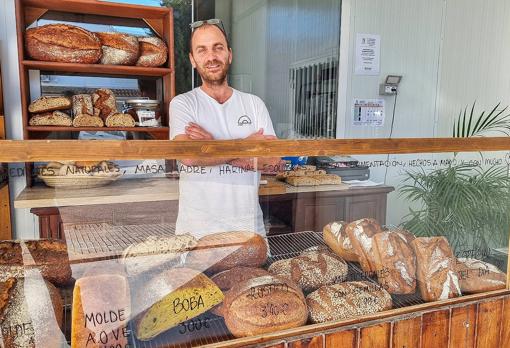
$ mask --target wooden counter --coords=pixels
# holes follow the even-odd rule
[[[177,216],[179,195],[178,180],[165,178],[151,178],[149,179],[125,179],[101,188],[75,190],[55,189],[44,186],[36,186],[23,190],[14,201],[15,208],[28,208],[39,217],[39,234],[41,238],[54,238],[65,239],[63,224],[94,224],[101,223],[115,225],[135,225],[159,223],[174,224]],[[366,188],[351,188],[347,185],[327,185],[316,187],[294,187],[269,178],[269,185],[261,186],[259,199],[264,216],[269,217],[271,222],[268,228],[270,234],[303,231],[321,231],[324,225],[335,220],[351,221],[365,217],[372,217],[384,224],[386,216],[387,194],[393,191],[394,187],[382,186]]]

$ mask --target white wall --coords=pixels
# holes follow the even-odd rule
[[[4,100],[4,108],[6,120],[7,136],[10,139],[23,139],[19,76],[16,33],[15,12],[14,0],[2,0],[0,3],[0,59],[2,71],[2,77]],[[35,238],[39,235],[38,228],[34,215],[27,209],[14,209],[11,205],[11,210],[13,213],[13,231],[16,238],[30,239]],[[14,177],[10,179],[10,194],[12,198],[16,197],[24,188],[26,184],[25,177]],[[19,167],[24,165],[10,165],[10,168]]]

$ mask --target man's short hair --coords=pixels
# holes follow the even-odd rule
[[[192,47],[192,42],[194,35],[196,31],[202,28],[208,27],[210,26],[218,28],[223,35],[225,39],[227,44],[227,48],[231,48],[227,33],[218,25],[214,24],[203,24],[203,25],[197,28],[191,32],[189,44],[189,51],[192,55],[193,52]]]

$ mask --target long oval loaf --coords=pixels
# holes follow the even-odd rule
[[[248,232],[226,232],[209,235],[200,239],[197,244],[195,249],[189,253],[186,259],[186,265],[191,268],[203,271],[207,270],[212,273],[216,273],[236,267],[240,266],[253,267],[260,267],[266,262],[268,250],[266,242],[264,238],[256,233]]]
[[[306,323],[308,312],[302,291],[293,283],[285,279],[269,275],[251,279],[236,285],[226,294],[223,313],[227,327],[234,336],[243,337],[262,334],[300,326]]]
[[[320,287],[321,288],[307,296],[306,300],[310,314],[310,318],[313,323],[321,323],[330,321],[347,319],[382,311],[387,310],[392,308],[392,300],[390,294],[377,284],[365,281],[356,281]]]
[[[96,63],[101,57],[101,43],[99,39],[95,34],[77,26],[62,24],[49,24],[43,26],[27,29],[25,36],[25,44],[28,55],[34,59],[44,61],[90,64]]]
[[[224,296],[220,289],[206,276],[198,271],[186,268],[172,268],[154,277],[148,281],[143,281],[135,286],[137,293],[134,298],[133,313],[140,313],[134,321],[135,335],[142,341],[150,340],[160,334],[174,327],[207,311],[222,301]]]
[[[324,241],[329,247],[335,253],[347,261],[355,262],[359,262],[358,257],[354,250],[350,239],[345,230],[347,223],[343,221],[335,221],[324,226],[323,231],[323,237]]]

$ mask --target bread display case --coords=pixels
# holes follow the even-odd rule
[[[37,242],[27,238],[0,242],[2,334],[5,347],[193,347],[197,346],[222,347],[444,347],[449,346],[504,347],[510,336],[508,276],[509,205],[510,179],[508,174],[510,142],[507,138],[473,138],[469,139],[419,139],[227,141],[172,142],[62,141],[1,141],[0,161],[11,163],[32,161],[39,172],[75,168],[87,168],[67,175],[78,178],[117,175],[116,181],[102,187],[42,186],[28,187],[15,198],[15,209],[33,208],[57,211],[51,217],[59,232]],[[320,184],[325,174],[310,164],[297,168],[282,166],[268,170],[257,165],[269,158],[292,156],[330,156],[350,154],[373,171],[382,170],[384,182],[365,182],[365,186],[328,177],[328,184]],[[228,164],[211,167],[177,165],[177,172],[167,173],[150,160],[242,157],[265,172],[260,179],[253,167],[234,167]],[[204,207],[201,203],[220,192],[242,188],[247,200],[237,202],[236,216],[224,216],[233,197],[221,196],[222,205]],[[192,172],[204,188],[201,192],[188,191],[179,178]],[[383,215],[367,192],[385,188]],[[293,186],[289,176],[313,178],[312,186]],[[155,168],[133,174],[125,160],[140,160],[140,168]],[[181,215],[185,204],[195,207],[192,220]],[[248,184],[240,184],[239,176],[248,174],[257,178]],[[292,223],[298,219],[313,222],[307,225]],[[282,198],[291,194],[297,201]],[[256,230],[262,220],[263,231]]]

